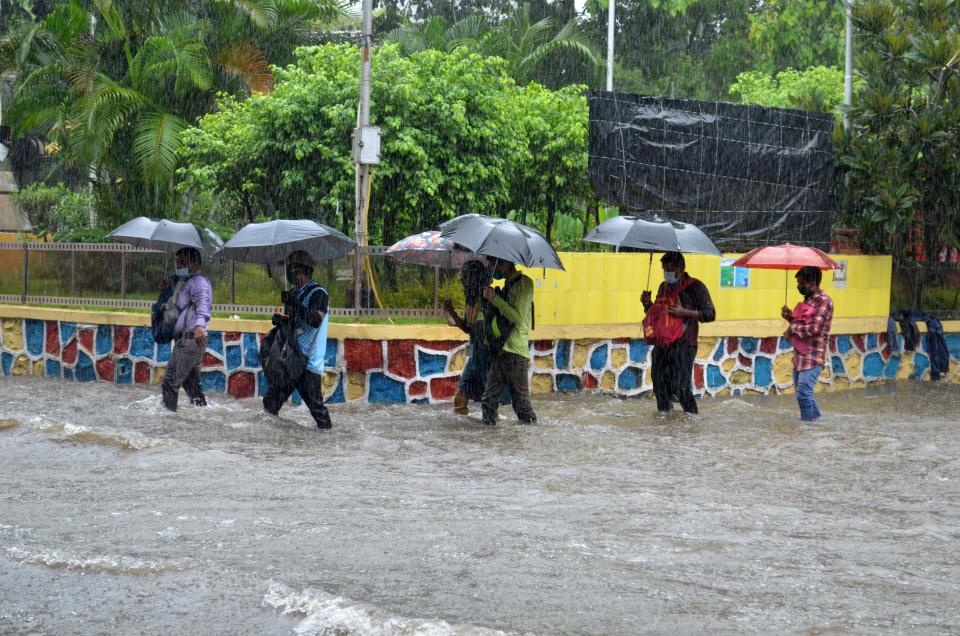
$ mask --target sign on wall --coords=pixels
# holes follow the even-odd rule
[[[720,288],[748,288],[750,279],[749,269],[744,267],[734,267],[733,264],[736,260],[735,258],[721,258],[720,277]]]

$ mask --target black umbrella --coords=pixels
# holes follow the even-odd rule
[[[557,253],[542,234],[535,230],[514,221],[474,214],[460,216],[441,224],[441,238],[449,239],[477,254],[505,260],[531,268],[548,268],[565,270]]]
[[[198,228],[191,223],[176,222],[164,219],[155,220],[140,216],[118,227],[109,234],[108,238],[138,247],[168,252],[173,252],[186,247],[195,248],[208,255],[218,252],[224,246],[221,238],[207,228]]]
[[[310,220],[275,220],[263,223],[252,223],[245,226],[232,237],[223,248],[223,257],[237,261],[269,264],[285,260],[295,250],[305,250],[317,261],[340,258],[352,252],[355,246],[355,241],[337,230]]]

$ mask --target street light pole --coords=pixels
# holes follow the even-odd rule
[[[846,9],[845,57],[844,92],[844,104],[845,108],[843,120],[844,129],[848,129],[850,125],[850,118],[848,110],[852,102],[853,80],[853,27],[852,8],[853,0],[847,0],[844,2]]]
[[[615,0],[608,0],[608,11],[607,56],[606,90],[613,91],[614,57],[615,21]]]
[[[363,132],[370,124],[371,64],[372,32],[372,0],[362,0],[361,69],[357,123],[354,156],[356,171],[355,198],[355,235],[357,244],[354,262],[354,308],[359,309],[361,305],[363,272],[361,262],[367,244],[366,227],[366,215],[368,204],[367,200],[371,168],[369,163],[364,162],[356,145],[362,142]]]

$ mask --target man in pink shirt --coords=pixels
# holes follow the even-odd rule
[[[179,388],[182,386],[193,404],[199,406],[207,406],[201,384],[200,367],[206,344],[206,335],[212,309],[212,290],[210,282],[201,272],[201,254],[196,248],[182,248],[176,252],[176,273],[178,278],[184,281],[177,294],[176,305],[180,313],[174,329],[174,346],[162,380],[162,393],[164,406],[171,411],[177,410]]]

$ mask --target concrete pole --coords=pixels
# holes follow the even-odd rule
[[[358,156],[356,165],[355,216],[355,233],[357,244],[355,255],[354,288],[354,309],[360,309],[361,303],[363,271],[361,262],[367,242],[366,223],[367,192],[370,178],[370,166],[360,162]],[[360,79],[358,116],[357,120],[358,132],[370,124],[371,67],[372,30],[372,0],[363,0],[362,11],[361,74]]]
[[[606,84],[606,91],[613,91],[614,58],[615,42],[615,0],[608,0],[608,24]]]
[[[848,108],[852,102],[853,80],[853,31],[852,4],[853,0],[845,0],[846,12],[845,54],[844,96],[844,106]],[[845,111],[843,120],[844,128],[849,128],[850,122],[849,114]]]

